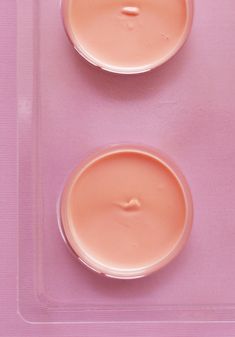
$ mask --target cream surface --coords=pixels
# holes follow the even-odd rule
[[[92,57],[94,62],[98,61],[105,65],[116,67],[137,67],[150,66],[165,60],[170,55],[181,45],[185,37],[189,20],[189,0],[131,0],[127,1],[119,0],[67,0],[66,11],[66,23],[69,34],[74,44],[89,58]]]
[[[185,230],[186,210],[186,201],[181,185],[176,177],[169,168],[155,157],[145,152],[131,150],[108,153],[96,159],[83,168],[78,170],[68,184],[66,192],[63,197],[62,214],[64,230],[70,244],[77,255],[88,256],[90,260],[97,263],[111,269],[143,268],[151,265],[166,257],[173,249]]]

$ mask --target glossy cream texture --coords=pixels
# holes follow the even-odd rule
[[[95,266],[96,262],[108,269],[137,269],[152,265],[167,256],[174,248],[185,230],[186,210],[186,203],[184,193],[178,180],[169,168],[155,157],[140,151],[120,151],[109,153],[97,158],[81,170],[79,169],[72,177],[62,198],[62,220],[65,234],[74,251],[80,256],[88,256]]]
[[[65,0],[66,23],[68,32],[74,43],[86,57],[93,58],[94,63],[98,62],[111,67],[137,67],[150,66],[163,61],[178,48],[185,36],[189,19],[189,1],[185,0],[131,0],[127,1],[119,0]]]

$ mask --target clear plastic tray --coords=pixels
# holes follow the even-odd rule
[[[88,64],[72,49],[65,35],[60,15],[59,0],[20,0],[18,4],[18,112],[19,146],[19,210],[18,301],[18,311],[24,320],[36,323],[129,322],[230,321],[235,320],[235,243],[232,203],[235,194],[230,189],[232,169],[227,160],[232,157],[232,148],[223,154],[216,146],[225,133],[232,132],[234,117],[222,119],[216,105],[224,106],[226,97],[215,98],[215,103],[209,102],[205,92],[211,83],[211,61],[200,54],[203,43],[197,33],[197,21],[188,42],[175,58],[159,69],[142,75],[126,76],[107,73]],[[57,224],[56,205],[62,186],[68,174],[79,162],[98,148],[121,143],[139,143],[155,147],[165,152],[177,162],[188,179],[194,200],[195,216],[193,231],[187,246],[177,259],[164,269],[144,279],[124,281],[101,277],[87,270],[71,255],[61,237]],[[227,194],[226,202],[219,197]],[[218,121],[219,129],[213,121]]]

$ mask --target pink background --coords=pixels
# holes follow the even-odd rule
[[[197,0],[201,11],[200,23],[204,23],[201,28],[195,24],[192,39],[197,39],[197,48],[201,44],[201,54],[197,49],[198,61],[192,64],[193,71],[197,70],[198,76],[195,81],[189,80],[189,93],[195,92],[195,97],[188,108],[188,114],[197,114],[187,139],[192,139],[190,146],[190,163],[184,165],[193,184],[195,199],[195,206],[201,204],[201,198],[205,198],[205,206],[197,216],[205,219],[212,229],[212,234],[216,235],[216,228],[223,223],[225,227],[225,235],[234,236],[233,222],[234,216],[234,193],[233,188],[235,175],[234,170],[234,136],[235,130],[234,111],[234,86],[233,79],[235,64],[234,29],[235,4],[233,0],[219,1],[207,1]],[[16,315],[16,175],[16,93],[15,80],[16,64],[15,60],[16,44],[16,5],[14,0],[1,0],[0,4],[1,66],[0,86],[1,90],[0,106],[1,112],[0,134],[2,138],[0,143],[1,149],[1,197],[0,202],[2,218],[2,227],[1,264],[0,283],[1,313],[0,336],[4,337],[13,336],[101,336],[116,336],[125,335],[129,337],[134,336],[231,336],[235,335],[235,326],[231,323],[169,324],[139,324],[135,326],[122,324],[94,325],[31,325],[24,322]],[[181,134],[174,147],[177,151],[177,156],[181,156],[180,148]],[[181,128],[189,131],[188,120],[182,120]],[[225,255],[227,247],[219,246],[221,242],[225,242],[218,237],[218,246]],[[225,287],[230,275],[225,275],[220,287]],[[233,291],[231,281],[226,294],[229,298],[229,291]],[[210,171],[209,176],[201,176],[199,171],[204,172]],[[165,84],[172,79],[165,76],[163,79]],[[191,41],[191,53],[195,48]],[[217,25],[209,23],[217,21]],[[201,142],[201,146],[196,145]],[[195,178],[200,176],[200,180]]]

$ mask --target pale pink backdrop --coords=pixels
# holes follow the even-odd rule
[[[188,90],[196,92],[198,105],[194,99],[191,106],[188,106],[188,113],[198,114],[195,120],[197,125],[201,125],[200,131],[191,127],[190,132],[194,145],[196,139],[204,144],[200,151],[189,144],[189,163],[186,170],[190,173],[190,162],[196,163],[194,156],[201,158],[208,158],[208,161],[199,162],[196,171],[194,166],[190,177],[195,191],[195,207],[200,203],[200,198],[205,198],[205,206],[199,216],[205,217],[210,224],[212,230],[221,223],[230,223],[231,232],[224,235],[233,235],[235,240],[233,225],[234,221],[235,149],[235,121],[234,117],[235,99],[235,88],[234,84],[235,68],[235,4],[234,0],[196,0],[200,6],[200,21],[195,19],[194,29],[191,39],[196,38],[201,40],[203,53],[199,53],[200,57],[192,66],[197,68],[198,76]],[[17,197],[16,154],[16,43],[16,0],[0,0],[0,45],[1,51],[0,74],[0,154],[1,158],[0,193],[1,226],[0,265],[0,337],[16,336],[23,337],[32,336],[74,337],[97,336],[104,337],[161,336],[188,337],[193,336],[212,337],[230,337],[235,336],[235,323],[198,323],[176,324],[158,323],[130,325],[124,324],[111,324],[65,325],[47,324],[37,325],[25,323],[16,313],[16,295],[17,227],[17,210],[16,205]],[[206,169],[215,170],[207,176],[197,180],[195,172],[201,169],[204,173]],[[206,24],[207,32],[196,24],[208,21],[218,23],[214,25]],[[202,189],[198,185],[204,183],[204,195],[196,192]],[[229,292],[235,290],[228,287],[226,294],[229,298]],[[206,77],[203,70],[206,64],[207,68]],[[211,209],[207,209],[207,204],[211,205]],[[187,120],[184,127],[187,131]],[[168,83],[165,77],[164,84]],[[211,202],[206,203],[209,197]],[[227,246],[220,249],[226,250]],[[220,285],[225,288],[225,283]],[[193,42],[191,44],[193,54]],[[220,242],[218,236],[218,248]]]

